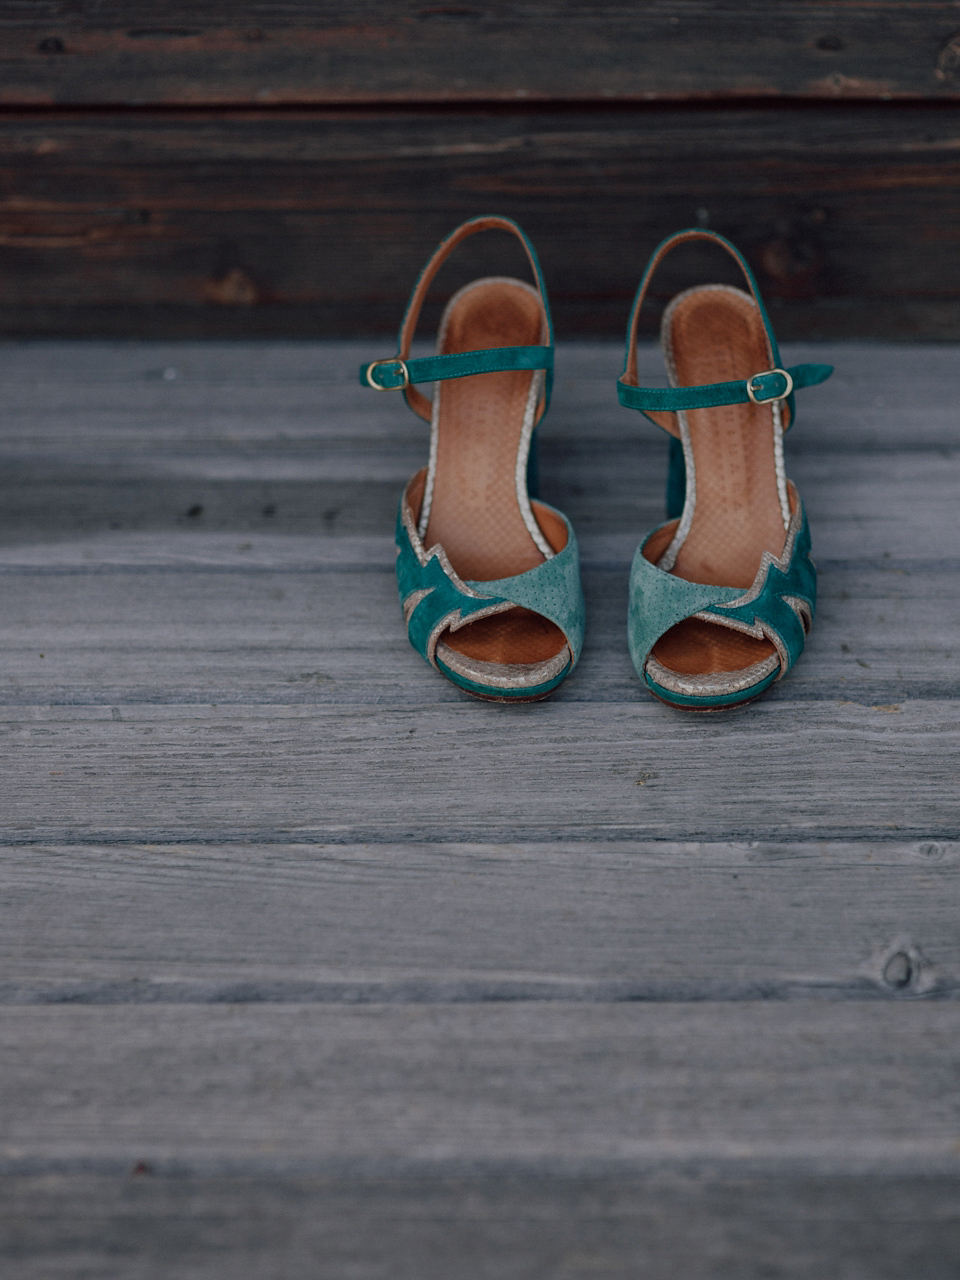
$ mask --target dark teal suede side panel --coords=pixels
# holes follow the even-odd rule
[[[666,498],[666,512],[668,520],[679,518],[682,514],[685,502],[686,490],[686,473],[682,442],[672,435],[669,439],[669,453]]]
[[[738,608],[714,604],[706,612],[737,619],[752,627],[757,621],[765,624],[781,638],[788,655],[788,668],[793,665],[803,650],[806,636],[803,624],[792,607],[783,598],[789,596],[805,601],[809,605],[812,618],[816,607],[816,570],[810,558],[811,540],[805,513],[791,559],[785,573],[775,565],[770,566],[762,591],[756,599]]]
[[[429,640],[434,630],[443,619],[458,612],[464,618],[487,609],[492,605],[504,601],[500,596],[471,596],[459,591],[447,574],[436,556],[430,557],[425,565],[421,565],[403,524],[402,508],[398,517],[396,540],[399,551],[397,562],[397,576],[401,605],[413,592],[424,591],[428,592],[414,607],[407,622],[408,636],[413,647],[426,659]]]

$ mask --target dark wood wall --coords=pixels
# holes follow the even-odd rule
[[[0,0],[0,330],[8,334],[341,335],[392,330],[423,257],[453,224],[476,213],[501,212],[521,220],[541,250],[561,334],[619,334],[644,259],[664,233],[696,222],[723,231],[747,250],[784,336],[960,338],[960,8],[956,3],[780,2],[549,0],[414,4],[375,0],[336,4],[145,0]],[[446,285],[479,270],[513,268],[507,247],[475,243]],[[692,250],[662,277],[661,295],[716,265]]]

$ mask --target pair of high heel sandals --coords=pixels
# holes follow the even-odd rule
[[[784,471],[782,435],[794,419],[794,391],[825,380],[833,369],[816,363],[781,368],[777,344],[752,274],[736,248],[714,232],[691,228],[668,238],[655,250],[637,291],[629,324],[625,368],[617,389],[621,404],[642,413],[671,436],[666,521],[640,542],[630,574],[628,645],[638,675],[654,696],[682,710],[720,710],[750,701],[784,676],[800,655],[815,613],[816,579],[804,506]],[[429,465],[414,476],[401,498],[397,524],[397,573],[402,611],[411,643],[429,663],[456,685],[478,698],[507,703],[545,698],[574,670],[582,649],[585,616],[575,532],[564,514],[531,496],[536,427],[549,405],[553,373],[554,333],[537,254],[520,228],[509,219],[490,216],[467,221],[440,245],[415,285],[400,331],[397,356],[361,366],[360,382],[378,391],[402,391],[411,409],[431,425]],[[664,312],[661,334],[670,387],[638,386],[636,329],[652,273],[671,249],[691,240],[706,240],[725,249],[739,264],[750,292],[720,284],[689,289],[675,297]],[[409,358],[422,302],[441,264],[466,237],[487,230],[505,230],[520,238],[533,272],[535,287],[513,278],[482,278],[457,291],[445,308],[434,357]],[[436,383],[431,402],[416,387]]]

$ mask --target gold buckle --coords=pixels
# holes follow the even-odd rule
[[[398,357],[374,361],[368,367],[366,373],[366,380],[370,387],[379,392],[403,391],[410,385],[410,378],[406,363]],[[399,365],[403,375],[403,381],[396,386],[390,387],[381,385],[373,379],[374,370],[383,365]]]
[[[750,401],[758,405],[768,404],[784,400],[794,391],[794,384],[791,374],[782,368],[773,368],[751,377],[746,380],[746,388]],[[760,378],[766,377],[772,374],[778,374],[784,378],[787,388],[779,395],[769,396],[758,399],[754,392],[754,383]]]

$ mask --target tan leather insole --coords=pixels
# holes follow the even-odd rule
[[[784,548],[785,530],[776,480],[772,408],[750,403],[687,411],[695,471],[696,503],[692,524],[671,572],[682,578],[702,583],[749,588],[755,579],[765,549],[778,556]],[[744,292],[725,286],[710,286],[687,293],[673,309],[670,340],[679,385],[697,385],[746,378],[771,367],[765,332],[757,304]],[[776,652],[772,643],[691,618],[670,629],[657,643],[652,654],[662,665],[681,674],[692,675],[738,670],[767,658]]]
[[[516,461],[533,374],[523,370],[469,376],[437,384],[437,457],[432,501],[424,543],[427,549],[440,542],[455,570],[465,580],[486,581],[517,575],[539,565],[545,559],[523,521],[516,493]],[[516,345],[539,345],[544,341],[542,308],[536,291],[519,281],[491,279],[475,282],[456,296],[446,314],[441,353],[448,353]],[[445,644],[466,656],[490,663],[527,664],[545,661],[560,652],[566,641],[559,627],[529,610],[517,608],[444,634]],[[557,548],[554,532],[547,545]]]

